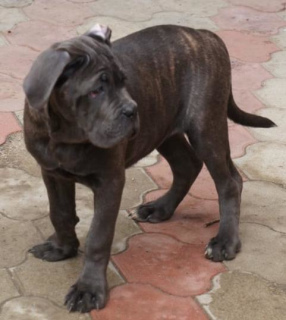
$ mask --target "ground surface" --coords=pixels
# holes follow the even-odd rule
[[[281,320],[286,318],[286,172],[285,168],[286,154],[286,21],[285,0],[148,0],[142,1],[120,0],[0,0],[0,231],[0,320],[34,320],[75,319],[118,320],[200,320],[207,319],[230,320]],[[84,32],[96,22],[109,25],[113,31],[113,39],[151,25],[171,23],[213,30],[224,40],[230,52],[233,69],[233,87],[236,100],[244,110],[269,117],[278,124],[278,128],[250,130],[230,123],[229,130],[232,155],[244,179],[240,234],[243,242],[243,250],[235,260],[224,264],[210,262],[204,258],[204,248],[209,239],[216,234],[217,226],[205,227],[206,223],[218,218],[217,194],[207,171],[203,170],[195,184],[170,221],[156,225],[134,223],[128,216],[140,203],[156,198],[169,188],[172,178],[167,164],[154,153],[127,172],[127,181],[116,230],[112,260],[109,267],[110,300],[106,308],[100,312],[94,311],[89,315],[69,314],[63,306],[64,295],[76,278],[82,263],[82,255],[68,261],[53,263],[40,261],[27,253],[28,248],[45,239],[52,232],[48,217],[48,203],[37,165],[24,149],[22,133],[22,113],[24,96],[20,86],[35,57],[52,43]],[[78,205],[81,221],[77,231],[83,247],[92,213],[91,194],[82,187],[78,187]]]

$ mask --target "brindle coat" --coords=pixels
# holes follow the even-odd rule
[[[107,297],[106,269],[109,260],[115,225],[125,180],[125,169],[155,149],[168,160],[174,176],[174,181],[169,191],[156,201],[142,205],[138,208],[138,221],[159,222],[170,218],[190,188],[205,163],[215,183],[219,195],[220,215],[220,226],[217,236],[209,241],[206,252],[207,257],[215,261],[234,258],[241,246],[238,230],[242,181],[231,159],[228,137],[227,117],[242,125],[269,127],[275,125],[270,120],[245,113],[238,108],[233,100],[231,88],[231,68],[228,53],[221,39],[209,31],[168,25],[149,28],[116,41],[110,46],[110,30],[106,29],[103,37],[94,31],[70,40],[55,44],[40,55],[33,65],[24,83],[24,89],[27,97],[25,106],[24,125],[25,140],[27,148],[40,164],[50,203],[50,217],[56,232],[45,242],[31,249],[35,257],[50,261],[62,260],[77,255],[79,244],[74,228],[78,220],[75,208],[75,183],[79,182],[91,188],[94,193],[94,216],[87,239],[84,266],[78,280],[72,287],[66,298],[66,304],[71,311],[86,312],[94,308],[104,308]]]

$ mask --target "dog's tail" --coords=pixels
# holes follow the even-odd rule
[[[256,127],[267,128],[276,126],[276,124],[269,119],[264,117],[252,114],[245,112],[238,107],[235,102],[233,96],[232,91],[230,94],[228,105],[228,117],[232,120],[237,123],[245,126]]]

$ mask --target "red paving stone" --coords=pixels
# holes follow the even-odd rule
[[[0,112],[0,144],[3,144],[5,141],[7,136],[12,133],[19,131],[21,131],[21,128],[18,122],[12,113],[4,113]]]
[[[141,228],[146,232],[157,233],[163,233],[171,236],[179,240],[190,244],[205,245],[209,242],[209,240],[217,234],[218,228],[218,223],[206,228],[206,223],[219,219],[219,215],[218,202],[215,200],[203,200],[194,198],[190,196],[186,196],[179,206],[170,220],[163,222],[154,224],[152,223],[140,223]],[[152,201],[158,198],[166,192],[166,190],[157,190],[147,194],[144,202]]]
[[[253,112],[262,108],[264,108],[264,106],[262,102],[258,100],[252,92],[243,90],[233,90],[234,98],[238,106],[244,111],[253,113]]]
[[[226,0],[230,3],[234,5],[241,6],[245,6],[253,8],[257,10],[259,10],[267,12],[277,12],[281,11],[286,8],[285,7],[285,0],[237,0]]]
[[[192,298],[188,297],[186,298],[171,296],[149,285],[137,284],[127,284],[113,289],[110,294],[110,298],[105,309],[98,311],[93,311],[91,314],[93,320],[172,320],[207,320],[208,318]]]
[[[11,46],[5,46],[1,47],[0,54],[0,73],[19,79],[23,79],[27,74],[34,60],[35,60],[39,53],[25,47],[22,47],[10,45]]]
[[[73,26],[77,26],[83,23],[86,19],[90,17],[94,17],[94,14],[91,10],[89,4],[84,2],[80,3],[75,3],[67,1],[49,0],[37,0],[33,5],[23,8],[24,13],[32,20],[39,20],[49,22],[58,25]]]
[[[46,49],[51,45],[56,42],[66,40],[73,37],[77,35],[76,31],[74,27],[57,26],[47,22],[41,21],[28,21],[19,24],[8,33],[6,37],[11,44],[22,46],[26,46],[35,50],[42,51]]]
[[[162,290],[167,293],[179,296],[183,296],[198,295],[210,289],[212,276],[225,271],[223,264],[211,262],[204,257],[205,245],[192,245],[180,242],[169,236],[161,234],[149,233],[145,233],[134,237],[129,240],[128,249],[124,252],[118,255],[113,256],[113,260],[119,268],[128,282],[135,283],[146,283]]]
[[[286,26],[286,22],[275,13],[267,13],[255,10],[250,8],[236,6],[238,7],[229,7],[221,9],[217,15],[211,18],[216,24],[219,28],[227,30],[247,31],[253,34],[268,34],[272,35],[278,33],[280,27]]]
[[[261,64],[255,63],[246,63],[238,60],[232,59],[231,63],[232,67],[232,84],[233,90],[246,90],[244,91],[250,90],[252,91],[257,90],[262,87],[262,82],[273,78],[273,75],[264,69]]]
[[[0,91],[0,98],[1,102],[0,107],[0,112],[14,111],[23,109],[24,101],[24,93],[23,93],[21,81],[17,80],[5,75],[1,74],[0,75],[0,84],[1,82]]]
[[[246,62],[264,62],[270,60],[271,54],[279,50],[279,48],[271,42],[267,36],[261,36],[249,34],[237,31],[218,31],[217,34],[222,38],[226,45],[228,49],[230,56]]]

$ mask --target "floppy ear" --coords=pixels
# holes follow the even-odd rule
[[[35,62],[33,64],[27,76],[24,80],[23,86],[29,105],[34,108],[39,110],[44,107],[47,102],[54,87],[59,77],[62,73],[67,64],[72,60],[68,52],[64,51],[57,51],[52,49],[48,49],[39,55]]]
[[[85,33],[85,35],[96,38],[102,40],[109,45],[110,45],[110,41],[112,32],[110,28],[108,26],[104,26],[99,24],[95,24],[89,31]]]

